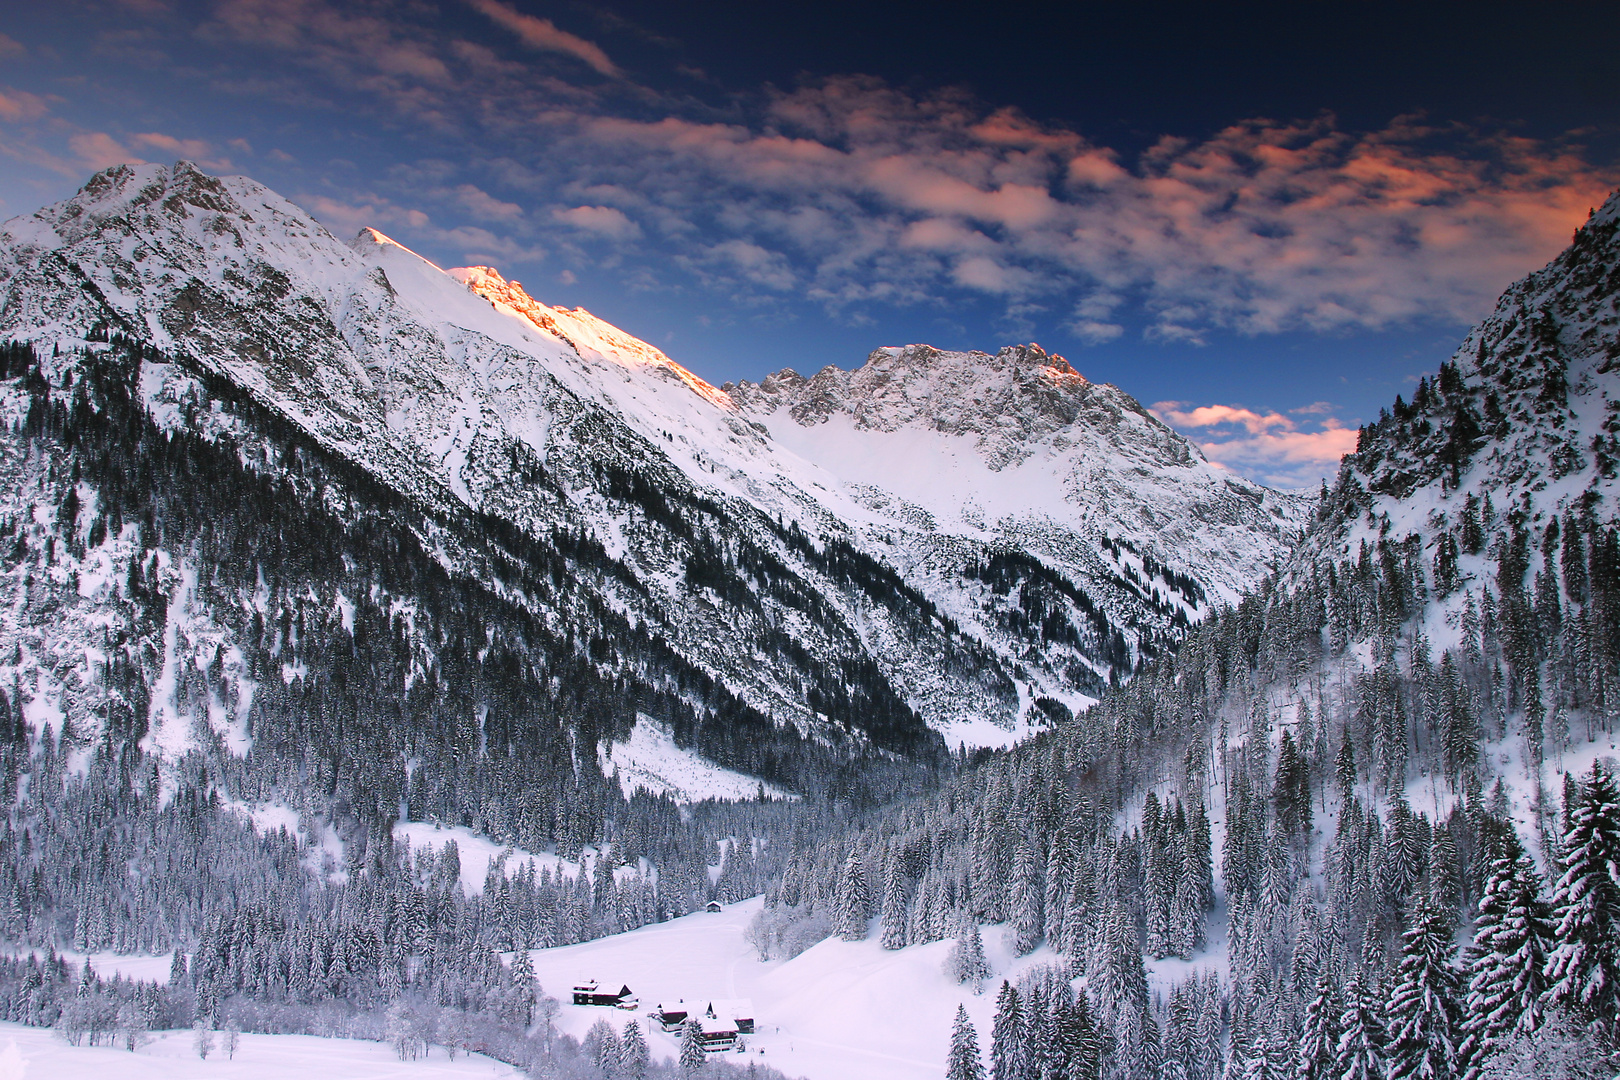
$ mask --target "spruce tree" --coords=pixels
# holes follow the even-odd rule
[[[1460,1051],[1464,1072],[1472,1077],[1506,1037],[1538,1030],[1544,1014],[1545,972],[1554,932],[1549,909],[1540,896],[1538,874],[1510,827],[1505,828],[1479,906],[1469,967],[1469,985],[1465,1011],[1465,1035]]]
[[[632,1019],[626,1024],[620,1047],[620,1074],[627,1080],[645,1080],[650,1064],[650,1051],[638,1020]]]
[[[1620,1008],[1620,879],[1620,796],[1614,779],[1595,761],[1590,778],[1584,783],[1564,839],[1561,873],[1553,898],[1558,943],[1547,964],[1551,1003],[1565,1006],[1580,1017],[1612,1028]]]
[[[852,850],[846,859],[838,885],[834,923],[834,932],[845,941],[862,941],[867,937],[870,904],[862,862],[858,853]]]
[[[1307,1005],[1293,1072],[1294,1080],[1330,1080],[1335,1074],[1336,1047],[1338,1038],[1338,1019],[1334,1005],[1334,982],[1328,975],[1322,974],[1317,978],[1312,997]]]
[[[1009,943],[1016,955],[1027,955],[1040,943],[1043,932],[1044,889],[1041,879],[1042,862],[1026,839],[1021,838],[1016,849],[1009,900],[1011,922]]]
[[[970,915],[963,913],[959,918],[956,942],[947,957],[947,974],[958,983],[973,983],[978,993],[977,983],[991,974],[983,949],[982,939],[977,921]]]
[[[1460,1037],[1459,977],[1452,961],[1454,949],[1450,924],[1426,897],[1420,898],[1411,926],[1402,936],[1402,954],[1390,1003],[1391,1031],[1388,1050],[1389,1080],[1450,1080],[1455,1075]]]
[[[1341,1031],[1335,1052],[1334,1073],[1339,1080],[1384,1080],[1384,1029],[1380,1018],[1382,1007],[1368,991],[1362,977],[1358,972],[1345,990],[1345,1009],[1340,1018]]]
[[[997,996],[996,1009],[992,1032],[992,1044],[990,1050],[992,1080],[1024,1080],[1025,1021],[1018,991],[1005,979]]]
[[[1085,994],[1079,994],[1076,998],[1071,1014],[1074,1027],[1077,1048],[1075,1055],[1071,1060],[1067,1080],[1099,1080],[1102,1068],[1103,1041]]]
[[[683,1027],[678,1064],[688,1076],[702,1069],[706,1062],[706,1055],[701,1024],[695,1019],[689,1019]]]
[[[946,1080],[985,1080],[985,1072],[981,1059],[975,1030],[969,1019],[964,1005],[960,1004],[955,1019],[947,1061]]]
[[[881,923],[881,946],[887,950],[899,950],[907,944],[906,926],[907,922],[907,906],[897,858],[891,857],[887,864],[880,915]]]

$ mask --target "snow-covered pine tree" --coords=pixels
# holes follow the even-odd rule
[[[1065,940],[1064,917],[1071,875],[1076,859],[1076,846],[1068,828],[1060,828],[1054,837],[1048,852],[1043,884],[1044,888],[1044,931],[1047,939],[1055,944]]]
[[[1340,1034],[1335,1052],[1334,1075],[1340,1080],[1384,1080],[1384,1029],[1380,1019],[1381,1006],[1368,991],[1361,974],[1357,973],[1345,989],[1345,1009],[1340,1018]]]
[[[946,965],[946,974],[959,983],[974,983],[975,992],[979,992],[978,982],[991,974],[983,950],[983,946],[978,923],[974,917],[964,912],[959,916],[956,942],[948,954]]]
[[[1539,876],[1510,825],[1503,824],[1494,845],[1497,849],[1479,905],[1470,960],[1463,1043],[1459,1049],[1464,1075],[1475,1077],[1484,1060],[1515,1032],[1532,1032],[1541,1026],[1546,989],[1545,970],[1554,939],[1550,910],[1539,894]]]
[[[907,919],[908,909],[897,856],[891,856],[886,865],[884,888],[880,910],[881,928],[881,946],[887,950],[899,950],[907,944]]]
[[[1454,946],[1451,925],[1426,896],[1420,898],[1409,929],[1402,935],[1402,954],[1390,1003],[1391,1033],[1387,1054],[1390,1080],[1449,1080],[1456,1075],[1461,1021],[1459,975],[1453,963]]]
[[[1078,994],[1071,1012],[1071,1019],[1074,1026],[1077,1050],[1075,1056],[1071,1060],[1066,1080],[1099,1080],[1102,1069],[1103,1041],[1085,994]]]
[[[960,1004],[955,1019],[947,1061],[946,1080],[985,1080],[985,1073],[979,1050],[976,1032],[969,1018],[964,1005]]]
[[[1116,1080],[1127,1080],[1146,1075],[1157,1052],[1156,1036],[1148,1010],[1146,975],[1134,920],[1124,905],[1117,905],[1104,924],[1102,938],[1094,952],[1095,958],[1088,968],[1088,985],[1093,995],[1100,1019],[1099,1028],[1112,1035],[1112,1051],[1105,1062],[1105,1074]]]
[[[1085,1071],[1086,1035],[1081,1018],[1075,1005],[1070,1001],[1059,998],[1049,1004],[1050,1021],[1048,1025],[1055,1051],[1056,1068],[1051,1075],[1051,1080],[1068,1080]]]
[[[1613,777],[1595,761],[1590,776],[1583,785],[1564,839],[1561,871],[1553,899],[1557,944],[1547,964],[1550,1001],[1612,1031],[1620,1010],[1620,877],[1620,795]]]
[[[1215,901],[1213,881],[1213,853],[1211,823],[1201,797],[1193,797],[1188,816],[1188,828],[1186,833],[1183,875],[1197,886],[1200,910],[1205,911],[1212,909]],[[1195,948],[1203,945],[1203,930],[1200,922]]]
[[[1009,900],[1011,923],[1009,930],[1009,943],[1017,956],[1027,955],[1040,943],[1043,931],[1044,886],[1041,880],[1041,861],[1027,839],[1020,837],[1015,854]]]
[[[702,1069],[707,1061],[701,1025],[696,1019],[689,1019],[683,1027],[678,1062],[681,1069],[689,1076]]]
[[[1337,1011],[1335,1007],[1335,983],[1325,972],[1317,978],[1313,993],[1306,1008],[1293,1070],[1293,1080],[1330,1080],[1335,1077],[1336,1050],[1339,1032]]]
[[[843,941],[862,941],[867,937],[870,903],[862,861],[858,852],[852,850],[847,857],[839,879],[835,902],[834,931]]]
[[[620,1045],[620,1075],[627,1080],[645,1080],[650,1064],[650,1051],[638,1020],[632,1019],[626,1025]]]
[[[1311,820],[1309,767],[1297,749],[1292,731],[1284,731],[1281,743],[1273,790],[1273,801],[1279,835],[1292,842],[1302,842],[1306,837]]]
[[[538,991],[531,957],[528,950],[520,947],[514,952],[510,974],[512,982],[515,1007],[518,1011],[518,1023],[525,1028],[532,1022],[534,1008],[538,995]]]
[[[597,1020],[588,1033],[585,1041],[589,1057],[593,1059],[602,1076],[607,1080],[615,1080],[620,1074],[621,1047],[619,1039],[612,1025],[605,1018]]]
[[[1060,1035],[1058,1011],[1065,1006],[1061,999],[1033,993],[1028,999],[1030,1020],[1027,1031],[1026,1061],[1029,1067],[1028,1075],[1037,1080],[1062,1080],[1067,1070],[1066,1048]]]
[[[991,1066],[991,1080],[1023,1080],[1024,1074],[1025,1022],[1020,998],[1016,988],[1004,979],[997,997],[990,1052]]]

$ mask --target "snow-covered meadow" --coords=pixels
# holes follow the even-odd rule
[[[958,1004],[964,1003],[987,1048],[997,985],[1033,966],[1059,960],[1047,945],[1024,957],[1014,957],[1003,941],[1003,926],[982,927],[986,958],[993,973],[975,994],[972,986],[958,985],[943,973],[952,940],[884,951],[876,929],[865,941],[847,942],[831,937],[790,960],[761,962],[743,932],[764,902],[758,896],[713,914],[702,912],[582,944],[531,952],[536,974],[545,992],[564,1001],[555,1022],[559,1031],[580,1038],[600,1018],[620,1029],[631,1019],[641,1017],[654,1058],[677,1056],[678,1042],[647,1017],[661,1004],[684,1002],[700,1011],[714,998],[747,998],[754,1006],[757,1033],[745,1036],[748,1056],[788,1074],[814,1080],[934,1080],[943,1077],[952,1022]],[[641,1002],[638,1012],[568,1004],[568,991],[577,979],[594,979],[603,983],[628,984]]]
[[[229,1060],[218,1048],[205,1061],[195,1054],[191,1031],[155,1032],[150,1043],[133,1053],[116,1047],[72,1047],[48,1030],[0,1022],[0,1080],[272,1080],[495,1080],[522,1076],[510,1066],[480,1055],[462,1055],[452,1062],[435,1046],[426,1058],[402,1063],[386,1044],[298,1035],[241,1034],[239,1047]]]

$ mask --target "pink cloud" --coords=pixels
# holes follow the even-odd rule
[[[211,145],[207,141],[196,139],[183,139],[157,132],[132,134],[131,141],[139,145],[160,151],[164,154],[194,161],[206,168],[219,170],[232,168],[229,158],[213,156]]]
[[[102,132],[88,132],[71,136],[67,142],[74,155],[87,167],[98,170],[117,164],[144,164],[146,160],[138,157],[107,134]]]
[[[0,90],[0,121],[14,123],[34,121],[42,117],[49,111],[45,98],[25,91],[7,88]]]
[[[1204,428],[1230,424],[1240,425],[1256,436],[1276,426],[1291,431],[1296,425],[1285,416],[1275,413],[1261,415],[1247,408],[1222,405],[1200,406],[1184,411],[1177,402],[1160,402],[1153,406],[1154,413],[1174,427]]]
[[[574,56],[604,76],[619,77],[622,73],[611,61],[603,50],[592,42],[560,29],[549,20],[525,14],[498,0],[466,0],[470,5],[492,21],[515,34],[525,44],[534,49],[561,53]]]
[[[1148,306],[1154,339],[1197,343],[1213,325],[1249,333],[1382,328],[1419,318],[1473,319],[1510,280],[1558,251],[1587,207],[1601,200],[1612,180],[1566,149],[1455,127],[1435,130],[1403,119],[1376,133],[1343,133],[1328,117],[1300,124],[1239,123],[1204,141],[1164,140],[1130,169],[1077,134],[1001,112],[982,117],[957,98],[916,99],[867,79],[843,79],[806,87],[773,100],[770,129],[669,118],[641,121],[554,110],[543,117],[580,156],[655,203],[687,207],[724,202],[725,220],[750,242],[825,260],[827,247],[844,244],[844,273],[901,272],[895,286],[928,292],[930,279],[993,293],[1135,289]],[[813,240],[785,227],[782,198],[823,215]],[[871,237],[879,235],[917,257],[900,265]],[[942,262],[931,253],[970,251],[975,261]]]
[[[642,234],[638,225],[619,209],[606,206],[579,206],[569,209],[553,209],[553,219],[578,229],[618,240],[634,239]]]
[[[1328,115],[1300,122],[1244,121],[1201,139],[1167,139],[1131,160],[1065,126],[982,105],[960,90],[914,94],[866,76],[839,77],[732,101],[723,123],[681,99],[630,82],[599,46],[501,0],[465,1],[515,38],[481,45],[445,35],[431,5],[345,4],[322,0],[219,0],[200,37],[284,53],[278,72],[239,90],[289,100],[391,110],[477,148],[499,147],[493,167],[505,188],[567,203],[546,224],[624,238],[647,231],[669,246],[672,263],[774,293],[789,276],[813,299],[856,319],[860,304],[932,304],[969,290],[1008,303],[1072,309],[1067,328],[1085,343],[1112,340],[1137,323],[1150,340],[1199,344],[1217,329],[1247,334],[1372,330],[1437,319],[1464,323],[1481,316],[1503,287],[1560,250],[1574,227],[1620,176],[1588,164],[1573,146],[1400,117],[1379,131],[1344,131]],[[447,175],[414,196],[484,221],[531,227],[518,205]],[[573,57],[610,81],[565,78],[501,54],[536,49]],[[755,251],[771,256],[740,262],[722,253]],[[543,155],[518,149],[544,141]],[[1090,297],[1115,298],[1093,310]],[[1116,309],[1128,296],[1132,318]]]
[[[537,262],[546,257],[542,248],[476,226],[464,225],[446,228],[435,224],[429,214],[419,209],[401,206],[381,196],[367,195],[350,202],[323,195],[300,195],[294,199],[337,235],[346,238],[369,226],[387,232],[425,254],[430,250],[450,256],[456,265]]]
[[[523,213],[522,207],[517,204],[497,199],[472,184],[461,184],[455,190],[456,198],[466,209],[477,217],[487,220],[511,220],[522,217]]]
[[[1213,433],[1199,445],[1211,462],[1270,484],[1285,487],[1308,487],[1335,473],[1340,457],[1355,450],[1358,432],[1326,414],[1326,402],[1291,410],[1289,415],[1275,412],[1263,414],[1242,406],[1214,405],[1190,407],[1184,402],[1158,402],[1149,411],[1169,425],[1184,430],[1227,429],[1231,434]],[[1311,421],[1316,430],[1303,430],[1291,416],[1322,417]]]

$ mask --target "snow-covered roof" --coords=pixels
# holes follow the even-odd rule
[[[746,998],[734,998],[732,999],[714,999],[708,1003],[707,1011],[711,1016],[722,1019],[745,1020],[750,1020],[755,1018],[751,1000]]]

